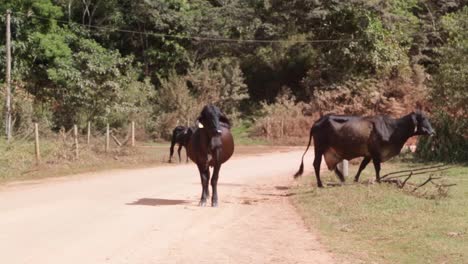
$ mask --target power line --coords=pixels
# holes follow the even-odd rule
[[[78,25],[83,27],[96,29],[101,30],[105,30],[124,33],[128,33],[144,35],[149,35],[164,38],[186,39],[200,41],[214,41],[218,42],[239,43],[302,43],[306,44],[317,43],[331,43],[342,42],[357,41],[362,39],[330,39],[308,40],[271,40],[249,39],[235,39],[216,37],[197,36],[191,35],[175,35],[153,32],[144,32],[132,30],[123,29],[101,26],[90,25],[86,25],[79,23],[73,22],[72,24],[68,21],[44,17],[16,12],[14,13],[24,17],[31,17],[43,20],[51,21],[55,21],[63,24],[72,25]]]

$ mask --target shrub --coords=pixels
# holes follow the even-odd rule
[[[247,88],[244,82],[243,76],[238,64],[234,63],[228,59],[224,59],[204,61],[201,65],[193,69],[186,76],[180,76],[172,72],[167,80],[162,80],[160,89],[156,92],[156,106],[154,118],[155,124],[154,136],[169,139],[173,128],[177,125],[192,125],[196,119],[203,106],[209,103],[217,105],[234,121],[239,117],[239,108],[242,101],[248,97]]]
[[[252,133],[255,136],[265,137],[271,139],[281,139],[294,137],[303,138],[307,135],[311,124],[311,118],[303,115],[304,104],[300,102],[296,104],[295,100],[296,98],[292,95],[291,90],[287,88],[283,88],[281,93],[277,97],[274,103],[270,104],[263,102],[261,104],[261,108],[259,112],[260,117],[256,121]]]
[[[450,116],[447,112],[439,110],[431,119],[431,123],[436,132],[436,135],[432,137],[421,137],[418,142],[416,153],[416,157],[429,161],[456,162],[468,162],[468,119],[462,117]]]
[[[394,116],[400,116],[414,109],[416,103],[422,102],[426,101],[426,94],[424,86],[417,86],[403,79],[399,78],[394,80],[358,79],[347,81],[339,85],[332,85],[320,90],[314,90],[310,107],[312,111],[325,113],[344,114],[368,115],[379,114],[386,114]]]
[[[432,161],[455,162],[468,162],[468,113],[466,105],[468,104],[468,66],[466,62],[466,57],[468,46],[468,34],[466,28],[466,22],[468,18],[468,7],[465,7],[458,12],[452,13],[445,16],[441,19],[441,25],[448,35],[447,43],[439,49],[441,55],[437,71],[431,83],[431,89],[432,102],[437,110],[432,122],[437,134],[434,138],[422,138],[419,143],[417,152],[419,157],[423,159]]]

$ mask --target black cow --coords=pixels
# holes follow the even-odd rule
[[[169,163],[171,162],[174,151],[174,147],[177,143],[178,144],[178,148],[177,153],[178,151],[179,162],[181,162],[181,151],[182,147],[186,147],[186,162],[188,162],[187,147],[188,144],[190,140],[190,136],[193,132],[193,128],[182,126],[178,126],[173,130],[172,135],[171,144],[170,148],[170,152]]]
[[[202,193],[199,205],[206,206],[206,200],[209,195],[210,167],[213,167],[213,174],[211,179],[212,191],[212,206],[216,207],[218,203],[217,185],[221,164],[227,161],[232,155],[234,151],[234,143],[232,135],[230,131],[231,123],[227,118],[216,106],[210,105],[206,105],[197,120],[202,126],[195,130],[191,138],[187,148],[189,157],[197,165],[200,175],[202,186]]]
[[[380,171],[381,163],[399,154],[404,144],[409,137],[416,135],[431,135],[435,133],[428,120],[422,112],[416,111],[398,119],[393,119],[387,116],[378,115],[371,117],[367,117],[336,115],[325,115],[315,122],[310,131],[310,136],[308,145],[305,152],[302,157],[302,161],[298,172],[294,175],[295,179],[303,173],[303,159],[311,143],[312,137],[314,138],[315,159],[313,163],[318,187],[323,187],[320,177],[320,166],[323,155],[328,168],[334,171],[343,183],[345,179],[342,174],[336,167],[338,163],[345,159],[350,160],[359,157],[364,157],[354,180],[357,182],[362,171],[372,159],[375,169],[377,182],[380,182]]]

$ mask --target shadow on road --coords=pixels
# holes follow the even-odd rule
[[[127,205],[136,205],[155,206],[164,206],[175,205],[186,204],[190,203],[190,201],[184,200],[161,199],[155,198],[143,198],[131,203],[127,203]]]

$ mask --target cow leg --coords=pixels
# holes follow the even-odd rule
[[[197,165],[199,170],[201,179],[202,187],[202,191],[201,198],[199,204],[199,206],[206,206],[206,200],[209,195],[208,185],[209,181],[210,174],[209,167],[205,167],[204,163],[203,165]]]
[[[171,141],[170,152],[170,154],[169,161],[167,162],[171,163],[171,161],[174,151],[174,147],[176,143],[174,139]]]
[[[212,190],[212,207],[217,207],[218,205],[218,197],[217,186],[219,175],[219,173],[221,165],[219,164],[220,165],[215,165],[213,171],[213,175],[211,180]]]
[[[190,162],[189,161],[189,159],[187,147],[185,147],[186,153],[186,163]]]
[[[380,182],[380,176],[381,162],[379,158],[374,158],[373,161],[375,169],[376,175],[376,180],[379,184]]]
[[[212,189],[212,207],[217,207],[218,205],[218,197],[217,186],[219,175],[219,173],[221,166],[220,158],[222,149],[218,148],[215,151],[214,156],[213,154],[214,164],[213,173],[211,181]]]
[[[178,150],[179,164],[181,161],[181,151],[182,145],[180,144],[179,143]]]
[[[357,175],[356,173],[354,181],[357,182],[359,181],[360,173],[361,175],[362,170],[364,170],[366,166],[367,166],[371,159],[370,157],[365,157],[361,163],[358,170]]]
[[[334,171],[335,173],[342,183],[346,181],[345,180],[344,176],[340,170],[339,171],[338,167],[335,167]]]
[[[322,152],[320,152],[316,150],[315,155],[315,156],[313,164],[315,171],[315,173],[317,181],[317,186],[320,188],[324,187],[323,186],[323,185],[320,178],[320,168],[322,157]]]

